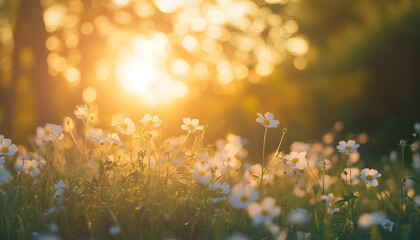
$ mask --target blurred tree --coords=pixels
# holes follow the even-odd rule
[[[13,131],[16,130],[22,131],[14,122],[21,118],[27,117],[31,112],[36,114],[36,121],[29,125],[34,126],[39,125],[49,121],[57,120],[58,116],[54,114],[55,110],[55,105],[54,103],[56,98],[55,83],[47,72],[47,52],[45,47],[46,35],[47,37],[43,20],[43,11],[39,0],[22,0],[19,9],[14,30],[14,45],[12,58],[13,60],[11,81],[5,93],[5,98],[3,102],[4,115],[2,127],[1,131],[8,136],[13,136]],[[26,104],[22,106],[26,114],[18,116],[16,112],[18,105],[19,98],[25,98],[32,97],[32,92],[36,98],[31,99],[35,104]],[[19,86],[29,86],[23,94],[18,94],[19,90]],[[35,107],[35,112],[30,108]]]

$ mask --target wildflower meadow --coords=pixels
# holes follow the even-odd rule
[[[278,121],[273,113],[258,114],[252,128],[258,128],[264,136],[261,146],[261,158],[253,159],[248,158],[247,139],[231,133],[213,143],[206,142],[206,132],[211,131],[202,120],[187,118],[179,121],[179,136],[167,136],[160,130],[166,120],[150,114],[133,118],[127,117],[112,121],[107,129],[95,128],[95,114],[90,114],[89,105],[80,105],[74,111],[75,121],[69,119],[62,126],[50,123],[38,127],[28,145],[17,145],[5,136],[0,136],[0,176],[1,188],[0,239],[277,239],[419,239],[420,233],[419,157],[419,145],[420,123],[415,124],[411,140],[402,140],[396,151],[380,161],[361,160],[364,151],[359,151],[360,144],[351,139],[342,139],[343,133],[334,129],[325,134],[322,141],[309,143],[295,141],[290,147],[282,144],[289,130]],[[267,141],[278,141],[278,149],[266,149]]]
[[[0,0],[0,240],[416,240],[420,238],[420,0],[142,0]]]

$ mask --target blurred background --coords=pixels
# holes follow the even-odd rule
[[[23,145],[35,132],[35,128],[48,122],[61,124],[66,116],[74,118],[73,111],[76,104],[89,103],[92,110],[98,113],[97,126],[109,129],[114,115],[128,116],[137,121],[146,113],[157,114],[164,120],[163,131],[164,136],[180,135],[183,117],[197,118],[209,127],[206,136],[209,144],[231,132],[250,139],[251,156],[260,154],[264,128],[255,122],[256,113],[272,112],[288,129],[286,142],[320,140],[324,134],[334,128],[343,128],[348,137],[359,137],[363,144],[360,151],[373,154],[384,154],[397,147],[400,139],[410,137],[414,123],[420,121],[420,1],[400,0],[367,1],[321,0],[83,0],[0,0],[0,133]],[[281,129],[269,130],[269,148],[274,150],[281,134]]]

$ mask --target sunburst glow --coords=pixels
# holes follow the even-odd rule
[[[135,36],[131,41],[130,46],[120,52],[120,59],[117,66],[117,74],[124,88],[131,93],[140,96],[145,104],[151,106],[159,104],[169,104],[180,98],[184,97],[188,91],[187,86],[181,82],[175,81],[167,71],[165,64],[169,50],[168,40],[165,34],[157,33],[149,38],[141,35]]]

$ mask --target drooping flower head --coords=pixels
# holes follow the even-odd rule
[[[143,118],[139,121],[145,126],[148,126],[156,128],[160,126],[162,122],[158,116],[156,115],[153,116],[153,117],[149,114],[145,114]]]
[[[377,177],[378,179],[381,175],[377,170],[373,169],[370,169],[366,168],[361,171],[361,177],[364,181],[372,186],[378,186],[378,184]]]
[[[192,119],[192,120],[189,118],[183,118],[183,123],[181,127],[183,130],[187,130],[191,133],[194,133],[195,131],[199,131],[203,130],[203,126],[201,125],[197,125],[199,124],[199,120],[197,119]]]
[[[122,122],[120,121],[113,121],[112,124],[113,126],[117,127],[118,131],[122,133],[123,134],[128,135],[132,135],[135,131],[135,125],[133,121],[129,118],[127,116]]]
[[[261,113],[257,113],[258,118],[255,120],[259,123],[265,127],[272,128],[277,128],[279,124],[279,121],[274,119],[274,115],[272,113],[268,112],[263,116]]]
[[[302,170],[304,169],[305,165],[307,165],[306,154],[308,153],[304,152],[299,152],[301,153],[295,152],[291,152],[291,153],[285,156],[285,158],[292,168],[296,168],[295,167]]]
[[[349,154],[353,152],[357,151],[357,149],[360,145],[355,142],[354,140],[350,140],[346,143],[345,141],[340,141],[338,146],[337,144],[337,150],[338,148],[339,152],[343,152],[347,154]]]

